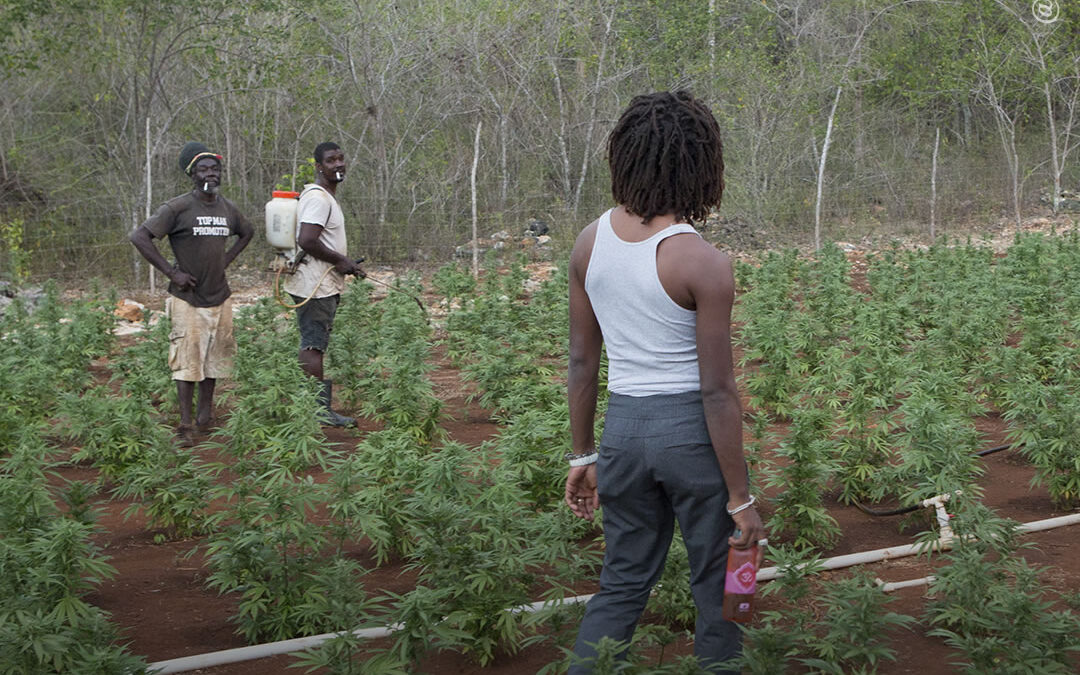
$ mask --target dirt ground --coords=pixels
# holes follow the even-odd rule
[[[200,556],[184,557],[198,541],[153,543],[154,532],[145,530],[141,518],[123,519],[124,502],[108,503],[100,521],[105,532],[98,540],[119,572],[113,580],[103,584],[90,600],[110,613],[123,630],[132,651],[152,661],[156,661],[245,646],[228,621],[236,601],[216,595],[202,586],[207,574]],[[986,473],[982,483],[988,504],[1002,515],[1024,523],[1066,514],[1054,508],[1045,490],[1028,487],[1034,471],[1012,451],[1006,451],[985,457]],[[831,500],[830,513],[838,522],[844,534],[830,554],[839,555],[910,543],[915,531],[900,532],[901,517],[874,517]],[[1051,586],[1080,592],[1080,547],[1075,526],[1025,536],[1038,546],[1025,554],[1029,562],[1049,567],[1046,579]],[[925,636],[926,625],[919,624],[910,630],[897,631],[892,643],[899,660],[880,669],[883,674],[957,672],[949,663],[952,657],[940,639]],[[480,409],[468,407],[461,395],[448,398],[448,412],[455,418],[446,425],[454,440],[475,444],[492,436],[497,428]],[[536,646],[514,655],[502,655],[482,672],[497,675],[532,673],[560,656],[554,647]],[[876,576],[887,583],[919,578],[932,572],[932,565],[921,557],[899,559],[873,565]],[[297,672],[287,666],[293,659],[284,656],[195,671],[202,673],[245,675]],[[393,562],[375,571],[364,580],[369,591],[380,588],[400,593],[411,588],[412,577]],[[461,655],[445,652],[428,659],[419,672],[435,674],[480,673],[481,669]],[[925,587],[897,590],[891,610],[919,617],[925,600]],[[994,417],[982,423],[987,448],[1003,441],[1004,423]],[[333,441],[354,442],[363,432],[327,431]],[[73,468],[64,472],[69,478],[91,478],[89,470]],[[447,387],[453,379],[450,373],[437,374]],[[770,602],[766,598],[760,607],[767,608]],[[364,560],[374,568],[374,559]]]
[[[100,544],[119,574],[101,585],[89,600],[109,612],[121,630],[130,649],[150,662],[246,646],[227,619],[236,607],[234,598],[219,596],[203,586],[208,573],[199,554],[187,555],[200,541],[192,540],[156,544],[142,517],[123,518],[126,502],[113,500],[102,505]],[[1001,515],[1023,523],[1066,514],[1054,507],[1045,489],[1029,487],[1035,471],[1012,450],[985,456],[984,501]],[[829,510],[844,532],[829,556],[912,543],[916,530],[901,531],[902,517],[873,517],[828,497]],[[475,445],[499,432],[486,411],[466,402],[467,391],[455,370],[443,362],[431,375],[444,402],[445,426],[453,440]],[[1080,592],[1080,528],[1073,526],[1025,536],[1037,546],[1025,554],[1029,562],[1048,567],[1044,580],[1052,587]],[[925,621],[893,633],[891,646],[899,653],[896,664],[884,663],[879,672],[891,675],[905,673],[932,674],[958,672],[949,662],[956,658],[940,639],[927,637]],[[560,657],[556,647],[541,644],[515,654],[503,654],[484,670],[457,653],[434,654],[418,672],[437,674],[489,673],[493,675],[532,673]],[[875,576],[887,582],[915,579],[932,573],[933,564],[921,557],[898,559],[873,565]],[[288,666],[293,659],[282,656],[192,672],[241,675],[304,672]],[[364,581],[369,591],[385,590],[401,592],[411,589],[413,577],[398,562],[382,566]],[[920,617],[925,603],[925,586],[897,591],[889,610]],[[1005,423],[994,415],[978,421],[986,448],[1004,443]],[[237,300],[252,299],[267,291],[264,274],[251,273],[237,289]],[[326,430],[331,440],[352,445],[376,426],[369,421],[361,421],[358,431]],[[93,470],[73,466],[60,472],[66,479],[94,479]],[[161,307],[163,299],[136,297],[152,309]],[[374,558],[362,550],[361,561],[374,569]],[[688,653],[690,648],[683,643],[676,653]],[[770,601],[766,597],[758,607],[768,608]]]

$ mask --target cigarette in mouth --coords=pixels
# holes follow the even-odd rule
[[[343,177],[341,172],[339,171],[337,171],[335,175],[336,175],[336,179],[340,181]]]
[[[204,182],[204,192],[208,192],[209,190],[209,186],[208,182]]]

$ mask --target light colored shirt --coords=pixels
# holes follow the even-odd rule
[[[676,234],[697,233],[690,224],[676,223],[638,243],[621,240],[612,228],[610,210],[599,219],[593,248],[586,272],[585,289],[601,329],[609,360],[608,389],[614,393],[637,397],[661,394],[673,394],[700,390],[700,380],[696,336],[696,312],[680,306],[667,294],[658,277],[656,261],[657,247],[661,241]]]
[[[318,225],[322,228],[318,239],[327,247],[343,255],[347,255],[347,246],[344,217],[341,209],[335,198],[326,190],[315,184],[307,184],[300,196],[297,211],[298,228],[303,222]],[[286,291],[293,295],[306,298],[319,285],[312,297],[319,298],[340,294],[344,289],[344,276],[333,269],[333,265],[307,254],[295,272],[287,278],[283,286]]]

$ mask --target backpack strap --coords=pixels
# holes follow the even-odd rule
[[[300,198],[301,198],[310,191],[315,190],[320,190],[328,196],[332,197],[326,189],[316,184],[309,184],[301,193]],[[327,227],[329,220],[332,216],[332,212],[334,207],[334,202],[330,201],[330,209],[326,221],[321,227]],[[299,228],[300,223],[297,221],[297,228]]]

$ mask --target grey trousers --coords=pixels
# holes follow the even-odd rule
[[[728,544],[735,525],[726,511],[727,491],[707,431],[700,392],[682,394],[638,397],[611,394],[600,445],[597,472],[606,548],[600,580],[600,591],[588,602],[573,653],[583,659],[596,655],[592,645],[605,636],[629,643],[652,589],[662,573],[677,518],[689,556],[691,589],[698,612],[693,650],[706,668],[741,654],[741,633],[736,624],[721,619],[721,612]],[[583,675],[592,671],[587,665],[570,667],[570,675]]]

